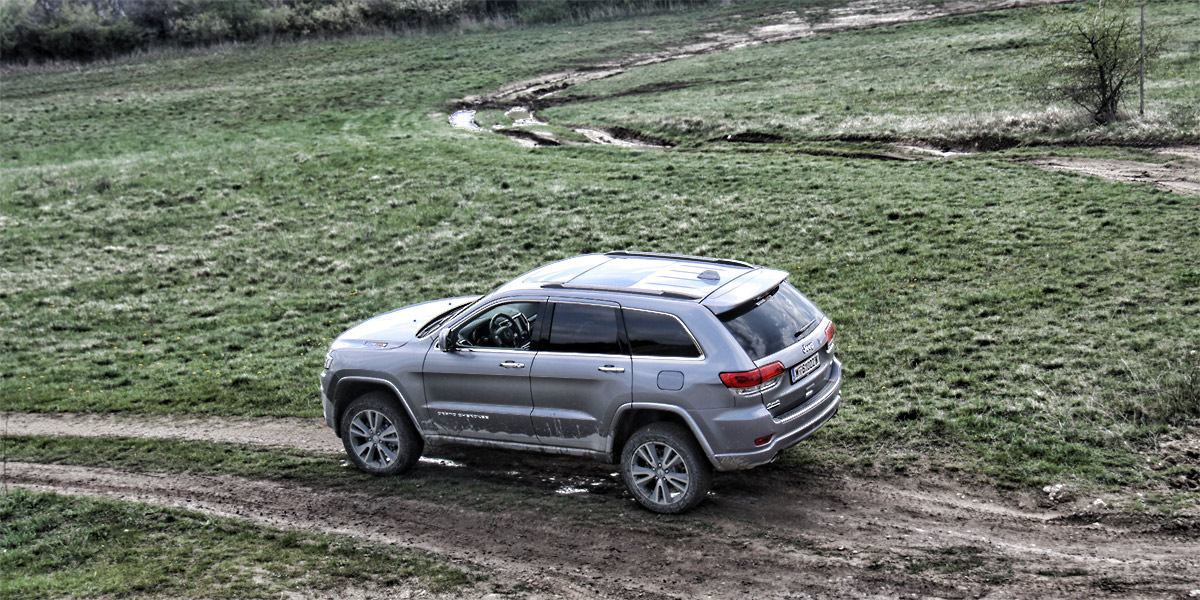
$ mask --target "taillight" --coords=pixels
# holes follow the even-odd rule
[[[830,343],[833,339],[836,331],[834,324],[830,322],[825,331],[826,343]]]
[[[784,372],[784,365],[779,361],[752,370],[740,372],[726,372],[720,373],[721,380],[728,388],[733,389],[738,393],[745,395],[763,391],[779,383],[775,379]]]

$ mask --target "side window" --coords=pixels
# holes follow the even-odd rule
[[[701,352],[692,338],[678,319],[666,314],[626,309],[624,313],[625,323],[633,355],[638,356],[687,357],[691,358],[701,356]]]
[[[554,311],[547,351],[607,354],[623,354],[618,339],[617,309],[613,307],[566,303],[558,303]]]
[[[537,317],[539,302],[513,302],[495,306],[484,311],[459,328],[454,341],[458,347],[496,348],[529,350],[531,346],[532,336],[532,326]]]

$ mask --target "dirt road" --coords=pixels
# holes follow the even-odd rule
[[[1181,194],[1195,196],[1200,195],[1200,147],[1193,146],[1154,148],[1157,154],[1172,159],[1165,163],[1154,163],[1130,160],[1103,159],[1074,157],[1054,157],[1031,159],[1026,162],[1044,169],[1077,173],[1101,178],[1110,181],[1126,183],[1153,183],[1160,189]]]
[[[452,461],[423,462],[410,476],[432,486],[465,483],[484,477],[517,498],[543,494],[570,508],[559,512],[517,501],[499,512],[491,502],[433,500],[369,491],[360,492],[234,477],[129,472],[79,466],[7,463],[5,485],[174,506],[289,528],[336,533],[435,552],[458,564],[492,574],[491,583],[533,597],[693,598],[926,597],[954,598],[1117,597],[1186,598],[1200,594],[1200,523],[1193,517],[1130,516],[1103,510],[1088,515],[1040,507],[1034,498],[1005,498],[993,491],[947,479],[867,478],[774,465],[747,472],[720,474],[710,499],[686,517],[661,517],[639,510],[624,493],[610,466],[576,459],[465,449],[443,449],[436,453]],[[7,435],[114,435],[259,444],[323,453],[336,451],[337,438],[314,421],[295,419],[190,419],[9,414]]]

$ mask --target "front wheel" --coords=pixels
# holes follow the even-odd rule
[[[712,467],[690,432],[676,424],[660,422],[647,425],[633,434],[624,447],[621,459],[621,473],[627,488],[637,501],[650,511],[666,514],[678,514],[689,510],[701,502],[706,496],[712,482]]]
[[[390,395],[380,392],[371,392],[357,398],[346,408],[341,421],[341,437],[347,453],[352,461],[360,470],[377,475],[397,475],[409,470],[418,460],[423,450],[423,442],[403,410]]]

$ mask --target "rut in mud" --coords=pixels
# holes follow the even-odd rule
[[[494,581],[545,597],[690,598],[752,596],[758,598],[908,596],[957,598],[1050,596],[1087,598],[1114,593],[1144,597],[1185,597],[1200,586],[1200,531],[1194,518],[1128,517],[1098,509],[1091,513],[1057,509],[1028,497],[1026,504],[950,480],[860,478],[774,464],[747,472],[719,474],[710,499],[685,517],[662,517],[641,511],[624,494],[611,466],[574,459],[471,449],[442,449],[436,454],[454,460],[424,462],[407,476],[431,487],[462,484],[481,477],[518,497],[542,493],[554,501],[535,505],[514,501],[497,512],[494,501],[440,500],[379,492],[385,488],[345,491],[345,484],[309,485],[226,476],[138,473],[76,466],[7,463],[5,485],[183,507],[282,527],[335,533],[435,552],[458,564],[491,573]],[[13,414],[8,419],[8,435],[130,435],[284,446],[323,453],[339,444],[319,423],[298,419],[187,419]],[[579,489],[555,489],[564,482],[577,482]]]

